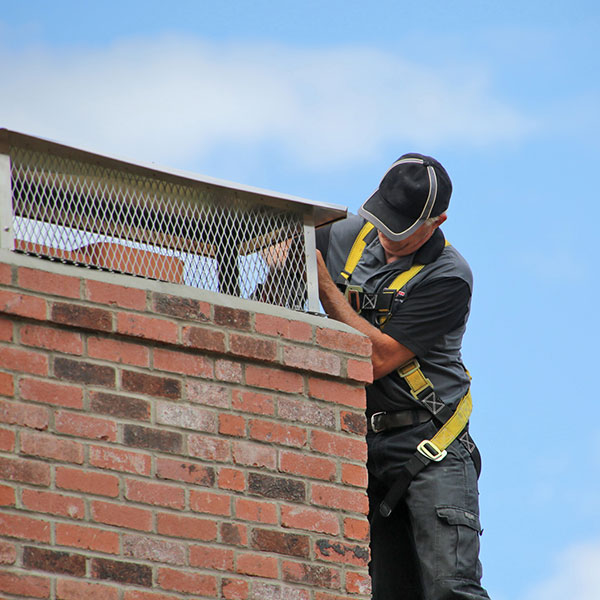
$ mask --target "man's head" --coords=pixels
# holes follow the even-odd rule
[[[412,153],[403,155],[388,169],[376,191],[360,208],[358,213],[373,224],[385,237],[394,242],[400,242],[410,237],[425,224],[432,224],[431,219],[442,215],[448,207],[452,190],[452,185],[449,177],[443,166],[433,158],[419,154]]]

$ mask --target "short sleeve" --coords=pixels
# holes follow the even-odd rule
[[[446,334],[463,325],[468,314],[471,294],[470,286],[462,279],[455,277],[445,277],[432,280],[417,286],[410,292],[404,302],[396,302],[390,318],[381,330],[409,349],[417,356],[424,356]]]

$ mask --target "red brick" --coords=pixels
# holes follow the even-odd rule
[[[45,599],[50,597],[50,578],[29,575],[25,575],[14,573],[0,573],[0,592],[2,592],[19,597],[36,598],[41,598]]]
[[[87,329],[98,331],[113,332],[113,316],[111,312],[104,309],[95,308],[76,304],[58,303],[51,304],[51,320],[56,323]]]
[[[118,600],[119,596],[119,590],[117,587],[94,583],[89,583],[81,581],[66,579],[59,579],[57,583],[57,600],[80,600],[84,598],[87,600]]]
[[[268,556],[258,553],[239,553],[236,562],[236,570],[238,573],[252,576],[276,579],[278,578],[278,562],[277,558]]]
[[[220,305],[214,305],[214,320],[216,324],[221,326],[248,331],[251,329],[251,314],[247,311]]]
[[[113,475],[80,469],[64,467],[56,467],[56,486],[59,488],[79,491],[86,493],[112,497],[117,497],[119,493],[119,481],[118,477]]]
[[[369,537],[369,523],[366,518],[360,519],[350,517],[346,517],[343,522],[344,532],[343,530],[344,536],[348,539],[354,539],[362,541],[368,541]]]
[[[200,377],[212,378],[213,374],[213,365],[211,360],[202,355],[155,348],[153,352],[153,364],[156,369]]]
[[[350,594],[359,594],[367,596],[371,596],[371,580],[368,573],[361,573],[349,571],[346,571],[346,591]]]
[[[187,544],[184,542],[179,542],[150,537],[146,535],[123,534],[123,555],[132,557],[139,560],[147,560],[166,564],[183,565],[187,564]]]
[[[29,373],[43,376],[48,374],[48,356],[32,351],[9,347],[0,347],[0,367],[7,370],[22,373]]]
[[[147,374],[133,371],[123,370],[121,377],[122,386],[123,390],[131,392],[174,400],[181,398],[181,382],[177,379]]]
[[[0,506],[15,506],[16,502],[15,488],[9,486],[0,484]]]
[[[211,487],[214,485],[215,477],[214,468],[206,466],[199,462],[184,462],[180,460],[175,460],[160,458],[156,458],[156,475],[158,478],[167,479]]]
[[[223,516],[229,516],[231,513],[231,495],[227,494],[220,494],[206,491],[196,490],[190,490],[190,508],[192,511]]]
[[[104,528],[93,527],[63,523],[56,523],[56,545],[61,546],[76,547],[111,554],[119,554],[119,533],[108,531]]]
[[[235,514],[237,518],[242,520],[270,524],[276,524],[278,520],[276,505],[260,500],[253,500],[245,498],[235,498]]]
[[[8,537],[24,539],[41,542],[49,543],[51,531],[50,523],[44,520],[35,519],[17,514],[11,514],[5,513],[0,515],[0,535]]]
[[[136,397],[126,396],[110,393],[90,391],[90,407],[93,412],[128,419],[132,419],[146,421],[150,421],[150,402]]]
[[[155,592],[149,592],[133,590],[125,590],[124,593],[123,600],[180,600],[181,596],[175,596],[168,594],[159,593]]]
[[[140,315],[136,315],[122,312],[117,314],[117,331],[122,334],[146,339],[160,341],[170,343],[177,343],[178,331],[177,325],[173,322],[168,320]]]
[[[156,423],[170,426],[178,428],[189,429],[200,432],[216,433],[218,424],[216,411],[208,410],[201,407],[185,405],[169,402],[156,402]]]
[[[8,285],[12,283],[12,269],[11,265],[2,263],[4,264],[0,264],[0,283]]]
[[[142,311],[146,309],[146,291],[144,290],[96,281],[86,279],[85,283],[87,299],[93,302],[124,308]]]
[[[250,472],[248,475],[248,489],[250,493],[258,495],[267,498],[292,502],[304,502],[306,499],[306,482],[284,477],[279,477],[263,473]]]
[[[0,372],[0,395],[11,397],[13,396],[14,392],[13,375],[9,373]]]
[[[89,462],[90,466],[106,469],[149,476],[151,472],[151,456],[147,454],[125,450],[119,448],[100,446],[90,446],[89,453]]]
[[[229,387],[209,382],[199,380],[187,379],[186,384],[186,397],[189,402],[223,408],[228,408],[230,404],[231,391]]]
[[[337,354],[320,350],[315,348],[299,346],[287,345],[283,347],[283,364],[289,367],[295,368],[311,372],[321,373],[329,375],[338,376],[341,374],[341,359]]]
[[[80,443],[74,441],[61,439],[53,435],[42,434],[23,431],[20,437],[21,454],[29,455],[71,463],[82,464],[84,460],[84,446]]]
[[[243,369],[241,363],[224,359],[219,359],[215,361],[215,377],[217,380],[232,383],[241,383],[243,379]]]
[[[227,435],[239,437],[244,437],[246,434],[246,419],[243,417],[238,415],[224,414],[219,415],[219,433],[223,435]]]
[[[20,339],[23,344],[70,354],[81,355],[83,351],[83,344],[80,333],[67,331],[53,327],[48,327],[30,324],[22,326],[20,332]]]
[[[50,486],[50,466],[44,463],[32,460],[0,457],[0,478],[9,481],[14,481],[41,486]]]
[[[231,460],[231,455],[230,444],[228,440],[217,438],[212,438],[202,435],[188,435],[188,452],[191,457],[196,457],[205,461],[228,462]]]
[[[0,400],[0,422],[12,425],[16,425],[41,430],[47,430],[49,423],[49,418],[48,409],[28,404],[10,401]]]
[[[370,383],[373,381],[373,376],[372,363],[369,361],[363,361],[348,358],[347,363],[346,370],[348,378],[359,382]]]
[[[225,544],[241,547],[246,547],[248,542],[248,535],[247,526],[235,523],[222,522],[220,525],[220,541]]]
[[[117,438],[117,425],[115,421],[89,416],[84,414],[69,412],[60,410],[55,413],[55,428],[56,432],[79,437],[115,442]]]
[[[359,408],[364,410],[366,406],[366,398],[364,388],[317,378],[309,378],[309,393],[311,397],[333,403]]]
[[[87,385],[96,385],[105,387],[114,388],[116,379],[115,370],[112,366],[103,366],[90,362],[78,361],[60,357],[54,358],[54,375],[59,379]]]
[[[222,579],[221,594],[222,598],[229,600],[245,600],[248,598],[249,584],[247,581],[239,579],[224,578]]]
[[[282,568],[283,580],[286,581],[321,588],[340,589],[340,570],[314,564],[298,563],[287,561],[283,561]]]
[[[153,300],[152,307],[155,312],[191,321],[202,322],[210,322],[211,306],[209,303],[190,298],[186,298],[157,293],[152,293]]]
[[[281,451],[279,455],[279,469],[281,472],[293,474],[311,478],[334,481],[337,473],[337,465],[336,461],[329,458],[308,455],[305,453]]]
[[[351,485],[366,488],[367,484],[367,472],[364,465],[346,464],[342,464],[342,482]]]
[[[40,320],[46,320],[46,303],[44,299],[10,291],[0,290],[0,313],[4,313]]]
[[[219,470],[217,484],[220,489],[226,489],[236,491],[244,491],[246,486],[245,481],[245,476],[244,471],[236,469],[228,468],[225,467]]]
[[[83,409],[83,392],[80,387],[67,385],[48,381],[26,378],[22,378],[19,385],[21,398],[25,400],[61,406],[68,408]]]
[[[310,552],[310,536],[285,532],[279,530],[255,528],[252,533],[251,548],[265,552],[274,553],[303,558],[309,558]]]
[[[16,435],[14,431],[6,429],[0,429],[0,451],[9,452],[14,451]]]
[[[344,488],[324,485],[314,483],[311,487],[311,499],[314,504],[331,508],[344,510],[350,512],[354,512],[363,514],[367,514],[368,506],[366,491],[350,490]]]
[[[216,577],[197,573],[166,568],[160,568],[158,574],[158,584],[161,588],[187,594],[201,595],[204,597],[217,597],[217,581]]]
[[[338,513],[315,508],[302,506],[289,506],[283,505],[281,508],[281,526],[288,528],[299,529],[332,535],[338,535],[340,530]]]
[[[366,420],[365,417],[364,412],[357,413],[348,411],[340,411],[340,423],[342,431],[365,436],[367,432]]]
[[[91,503],[91,511],[92,519],[97,522],[124,528],[148,531],[152,530],[152,513],[148,510],[136,507],[99,501],[95,501]]]
[[[9,342],[13,342],[13,322],[11,319],[4,317],[0,317],[0,341]]]
[[[243,441],[235,441],[232,445],[234,463],[246,466],[259,467],[263,467],[272,470],[276,469],[277,455],[277,451],[273,448],[260,444]]]
[[[266,362],[274,362],[277,358],[277,354],[278,347],[277,342],[267,339],[263,339],[257,338],[252,335],[244,335],[232,333],[229,336],[229,354]]]
[[[225,332],[207,327],[190,326],[182,327],[182,337],[183,345],[196,350],[221,353],[224,353],[226,349],[225,342]]]
[[[233,571],[234,550],[218,548],[213,545],[191,545],[189,550],[190,554],[190,566],[205,569],[227,571]]]
[[[155,450],[172,453],[180,453],[183,446],[183,436],[179,433],[157,428],[158,429],[133,425],[124,425],[123,430],[123,438],[124,444],[133,447],[150,450]]]
[[[315,556],[318,560],[327,561],[363,567],[367,567],[369,559],[369,551],[368,546],[364,545],[340,543],[339,540],[318,539],[315,544],[314,550]]]
[[[169,513],[159,513],[157,516],[157,529],[158,533],[169,536],[187,539],[195,539],[205,541],[215,541],[217,534],[217,526],[215,520],[211,519],[203,519],[192,517],[182,516]]]
[[[185,508],[185,493],[184,488],[160,483],[150,482],[128,479],[126,482],[126,498],[131,501],[177,509],[181,509]]]
[[[362,335],[322,328],[317,328],[316,335],[316,342],[321,347],[343,352],[354,355],[369,357],[371,356],[371,343],[368,337]]]
[[[18,269],[18,282],[19,286],[51,295],[55,295],[63,297],[76,298],[80,298],[80,279],[75,277],[46,272],[41,270],[22,267]]]
[[[0,541],[0,564],[9,565],[16,563],[17,553],[17,549],[16,545],[5,541]]]
[[[317,426],[321,428],[332,429],[336,429],[336,414],[335,410],[329,407],[319,406],[314,400],[305,398],[298,399],[292,398],[280,397],[278,400],[278,409],[277,413],[279,418],[292,422],[300,422]]]
[[[30,569],[41,570],[48,572],[67,574],[84,578],[86,569],[86,560],[84,556],[65,552],[58,552],[53,550],[27,546],[23,552],[23,566]]]
[[[290,320],[275,316],[258,313],[255,316],[255,332],[273,336],[277,336],[294,341],[309,342],[312,338],[313,330],[311,325],[302,321]]]
[[[245,375],[245,380],[247,385],[270,389],[278,391],[293,393],[302,393],[304,389],[304,378],[299,374],[279,369],[264,367],[253,365],[247,365]]]
[[[83,499],[69,496],[53,492],[23,489],[22,494],[22,502],[24,507],[32,511],[68,517],[72,519],[85,519],[85,505]]]
[[[117,561],[109,559],[99,558],[91,558],[91,574],[93,578],[98,579],[107,580],[127,585],[135,585],[148,587],[152,587],[152,568],[149,566],[123,561]]]
[[[87,343],[88,354],[90,358],[101,359],[116,363],[133,365],[143,367],[149,366],[149,358],[150,352],[148,348],[138,344],[116,340],[111,338],[93,337],[89,337]]]
[[[306,444],[307,438],[307,433],[305,429],[287,424],[277,423],[276,422],[254,419],[249,421],[249,428],[250,438],[256,440],[285,446],[302,447]]]
[[[124,593],[123,600],[180,600],[181,596],[175,596],[168,594],[159,593],[155,592],[149,592],[133,590],[125,590]]]
[[[234,390],[232,393],[232,409],[246,413],[253,413],[267,415],[275,415],[275,399],[273,395],[243,390]]]
[[[311,445],[312,449],[325,454],[347,458],[359,461],[366,461],[367,450],[366,449],[366,443],[363,438],[358,439],[354,437],[327,432],[313,430],[311,437]]]

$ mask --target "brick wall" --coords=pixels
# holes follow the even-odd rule
[[[277,600],[332,600],[369,597],[364,421],[364,383],[371,378],[370,346],[364,337],[325,319],[171,285],[62,266],[4,252],[0,268],[0,595],[3,599],[32,598],[71,600],[171,600],[209,598]]]

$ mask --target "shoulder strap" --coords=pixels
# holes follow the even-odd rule
[[[358,263],[366,246],[365,238],[371,231],[374,227],[372,223],[367,222],[361,229],[354,242],[349,253],[343,270],[340,275],[346,280],[348,280],[352,274]]]

